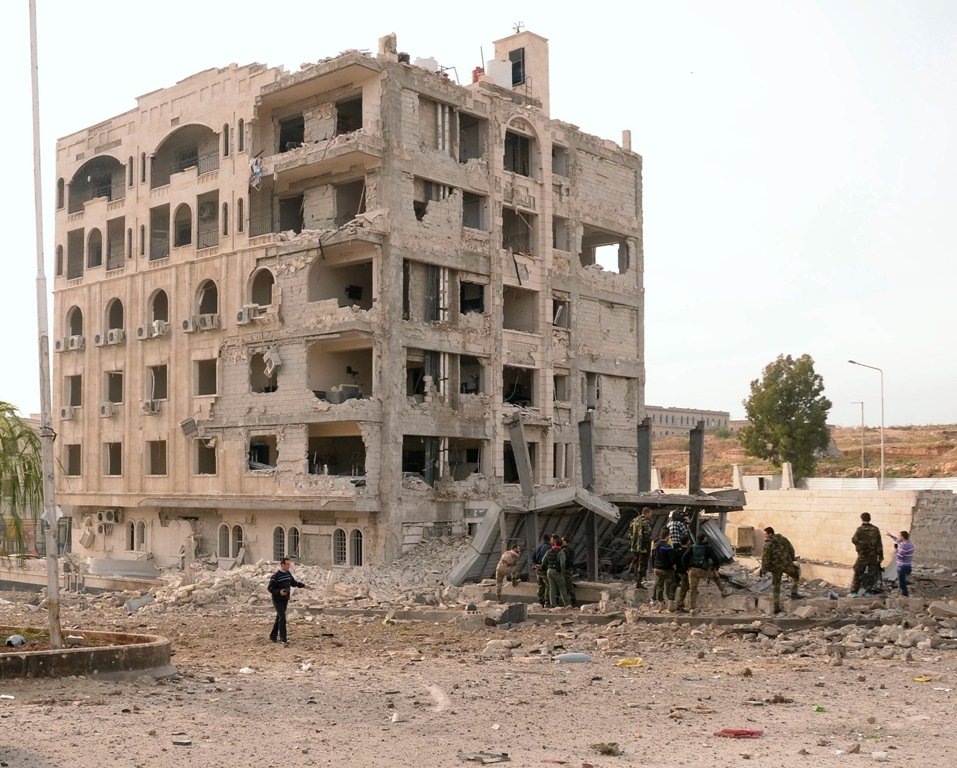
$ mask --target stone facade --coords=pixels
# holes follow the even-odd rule
[[[730,412],[645,405],[646,416],[652,418],[652,431],[654,436],[663,436],[687,434],[694,429],[699,421],[703,421],[706,430],[712,431],[721,428],[729,428],[730,420]]]
[[[495,61],[467,87],[455,84],[429,64],[411,65],[388,35],[375,56],[350,51],[291,73],[257,64],[205,71],[138,99],[136,109],[61,139],[57,146],[54,401],[58,435],[57,501],[74,516],[74,551],[93,557],[154,557],[160,565],[175,565],[187,551],[219,558],[273,559],[287,552],[322,566],[384,562],[430,531],[463,531],[482,506],[516,492],[518,480],[506,420],[517,414],[522,420],[537,490],[579,483],[578,422],[591,415],[598,494],[635,492],[636,434],[644,394],[641,158],[629,149],[584,133],[548,115],[548,41],[526,31],[495,42]]]

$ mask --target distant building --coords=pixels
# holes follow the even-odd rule
[[[645,414],[652,419],[652,435],[657,436],[664,436],[685,434],[695,427],[699,421],[703,421],[706,430],[713,430],[721,428],[728,428],[730,423],[730,412],[645,405]]]

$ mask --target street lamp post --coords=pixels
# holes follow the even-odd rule
[[[864,411],[864,401],[852,401],[852,404],[859,404],[861,412],[861,478],[865,478],[865,434]]]
[[[883,490],[884,486],[885,464],[884,435],[884,393],[883,370],[878,367],[861,363],[853,360],[848,360],[848,363],[878,371],[880,375],[880,392],[881,406],[880,435],[880,465],[879,490]]]

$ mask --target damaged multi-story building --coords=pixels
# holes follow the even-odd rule
[[[460,86],[433,59],[410,61],[391,35],[380,39],[377,56],[352,50],[292,72],[256,64],[204,71],[137,99],[136,108],[57,141],[54,414],[57,419],[57,501],[73,518],[73,551],[95,558],[153,558],[161,567],[181,563],[185,552],[226,560],[292,557],[328,567],[386,562],[432,531],[474,532],[490,513],[572,504],[598,508],[638,492],[637,433],[643,413],[642,161],[624,132],[621,146],[550,117],[548,42],[527,30],[495,42],[495,57]]]

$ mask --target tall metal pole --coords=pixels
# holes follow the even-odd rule
[[[865,433],[864,410],[864,401],[852,401],[852,404],[859,404],[861,413],[861,478],[865,478]]]
[[[849,363],[862,367],[868,368],[879,372],[880,376],[881,410],[880,437],[880,463],[879,490],[884,490],[885,464],[884,422],[884,391],[883,370],[878,367],[857,362],[853,360],[848,360]]]
[[[45,534],[48,591],[47,604],[51,647],[58,649],[63,647],[60,620],[57,526],[54,480],[54,435],[52,424],[51,380],[49,354],[49,334],[47,314],[47,286],[45,274],[43,246],[42,191],[41,176],[36,15],[35,0],[29,1],[34,160],[35,214],[37,271],[36,286],[40,392],[41,398],[41,423],[40,432],[42,455],[43,493],[43,526]]]

